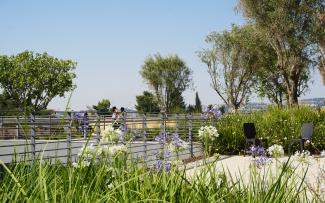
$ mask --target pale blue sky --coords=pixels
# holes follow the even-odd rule
[[[36,0],[23,1],[13,0],[0,0],[0,17],[1,21],[0,32],[0,54],[12,55],[25,50],[40,52],[47,52],[51,55],[61,58],[68,58],[79,62],[76,71],[77,77],[75,81],[77,88],[73,94],[71,104],[72,109],[79,110],[95,104],[102,98],[109,98],[113,105],[133,108],[135,103],[135,96],[140,94],[148,88],[139,75],[140,68],[145,58],[158,52],[163,55],[172,54],[178,54],[193,71],[195,90],[189,90],[184,93],[186,103],[194,103],[194,95],[197,90],[203,104],[217,103],[221,102],[210,86],[210,79],[205,66],[200,61],[195,52],[200,50],[206,46],[204,40],[206,35],[212,31],[221,31],[230,27],[232,23],[240,24],[244,23],[243,17],[234,11],[236,0],[207,0],[203,1],[193,0],[145,0],[85,1],[75,1],[58,0],[54,1]],[[314,84],[310,85],[310,91],[302,98],[317,97],[325,97],[325,88],[321,84],[319,74],[315,71],[313,75]],[[63,110],[68,100],[55,98],[48,107]]]

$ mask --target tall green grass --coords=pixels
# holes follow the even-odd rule
[[[200,168],[198,173],[190,175],[186,169],[180,169],[175,167],[169,172],[162,171],[158,172],[148,168],[144,165],[129,162],[125,164],[123,160],[110,161],[109,159],[93,159],[89,167],[77,168],[57,162],[53,163],[43,161],[31,162],[23,162],[7,166],[2,163],[2,172],[0,178],[0,200],[3,202],[317,202],[315,195],[307,196],[307,187],[303,184],[304,178],[296,178],[293,168],[289,167],[288,163],[281,167],[276,175],[264,176],[256,168],[252,168],[248,182],[243,176],[233,177],[226,175],[227,171],[217,171],[214,162]]]

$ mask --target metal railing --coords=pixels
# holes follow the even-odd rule
[[[130,113],[116,120],[109,115],[98,115],[92,112],[58,112],[53,115],[43,115],[37,116],[33,115],[25,116],[12,116],[0,117],[0,159],[7,163],[17,160],[34,160],[43,159],[58,160],[65,163],[77,160],[80,149],[87,143],[96,146],[100,141],[102,131],[106,129],[109,125],[122,130],[124,137],[130,138],[126,143],[128,150],[128,159],[140,159],[150,163],[156,160],[157,151],[161,150],[164,146],[155,141],[155,137],[161,133],[177,133],[182,140],[188,142],[189,148],[176,155],[181,159],[185,160],[202,155],[202,146],[198,139],[197,134],[198,129],[209,122],[215,122],[205,118],[200,115],[184,114],[146,114]]]

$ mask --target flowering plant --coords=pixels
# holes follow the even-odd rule
[[[123,132],[119,129],[114,129],[113,126],[109,125],[111,126],[109,126],[102,132],[102,136],[101,140],[104,141],[108,141],[112,143],[116,143],[117,144],[123,137]]]
[[[177,133],[173,133],[171,134],[167,132],[160,132],[158,136],[155,137],[155,141],[157,141],[161,146],[162,150],[157,153],[156,155],[157,159],[158,159],[156,163],[154,163],[153,168],[155,171],[160,171],[164,170],[167,172],[169,172],[173,163],[171,159],[172,157],[172,152],[175,152],[177,155],[177,160],[178,158],[178,153],[188,147],[188,143],[182,140]],[[178,162],[173,162],[176,163]]]
[[[311,153],[307,150],[304,150],[300,153],[298,150],[294,155],[294,160],[295,160],[303,164],[309,164],[307,165],[311,164],[313,158],[312,157],[310,154]]]
[[[205,155],[207,156],[210,155],[211,151],[210,143],[214,141],[215,139],[219,137],[219,134],[216,128],[215,127],[210,125],[211,126],[202,126],[198,131],[198,136],[199,138],[203,143],[205,151]]]
[[[112,146],[105,146],[103,149],[103,153],[109,155],[113,156],[113,157],[118,155],[119,154],[123,153],[122,154],[128,153],[127,152],[127,147],[124,145],[114,145]]]
[[[216,140],[214,139],[219,137],[219,134],[216,128],[215,127],[210,125],[211,126],[203,126],[199,129],[198,133],[198,137],[202,140],[204,140],[208,139],[212,141]]]
[[[284,150],[282,146],[280,145],[275,144],[273,145],[270,147],[269,147],[267,151],[268,151],[269,155],[273,157],[274,158],[278,158],[283,156],[284,154]]]
[[[265,156],[265,151],[264,147],[262,147],[253,145],[249,148],[250,149],[245,152],[249,154],[250,154],[254,157],[259,156]]]

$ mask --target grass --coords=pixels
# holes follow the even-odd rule
[[[253,167],[250,172],[249,181],[245,181],[243,176],[233,177],[226,175],[227,169],[222,172],[216,170],[214,163],[210,163],[200,169],[200,173],[196,175],[188,175],[186,169],[180,169],[174,166],[170,172],[163,171],[157,172],[144,165],[125,161],[125,156],[117,156],[113,161],[109,159],[92,159],[90,165],[87,167],[76,168],[68,164],[63,164],[58,162],[52,163],[46,161],[26,162],[22,162],[6,166],[2,163],[2,172],[0,178],[0,198],[2,202],[317,202],[316,196],[312,194],[308,197],[308,189],[304,182],[304,178],[298,178],[294,173],[296,169],[293,169],[288,162],[279,168],[277,173],[272,175],[266,176],[260,173],[259,169]]]

